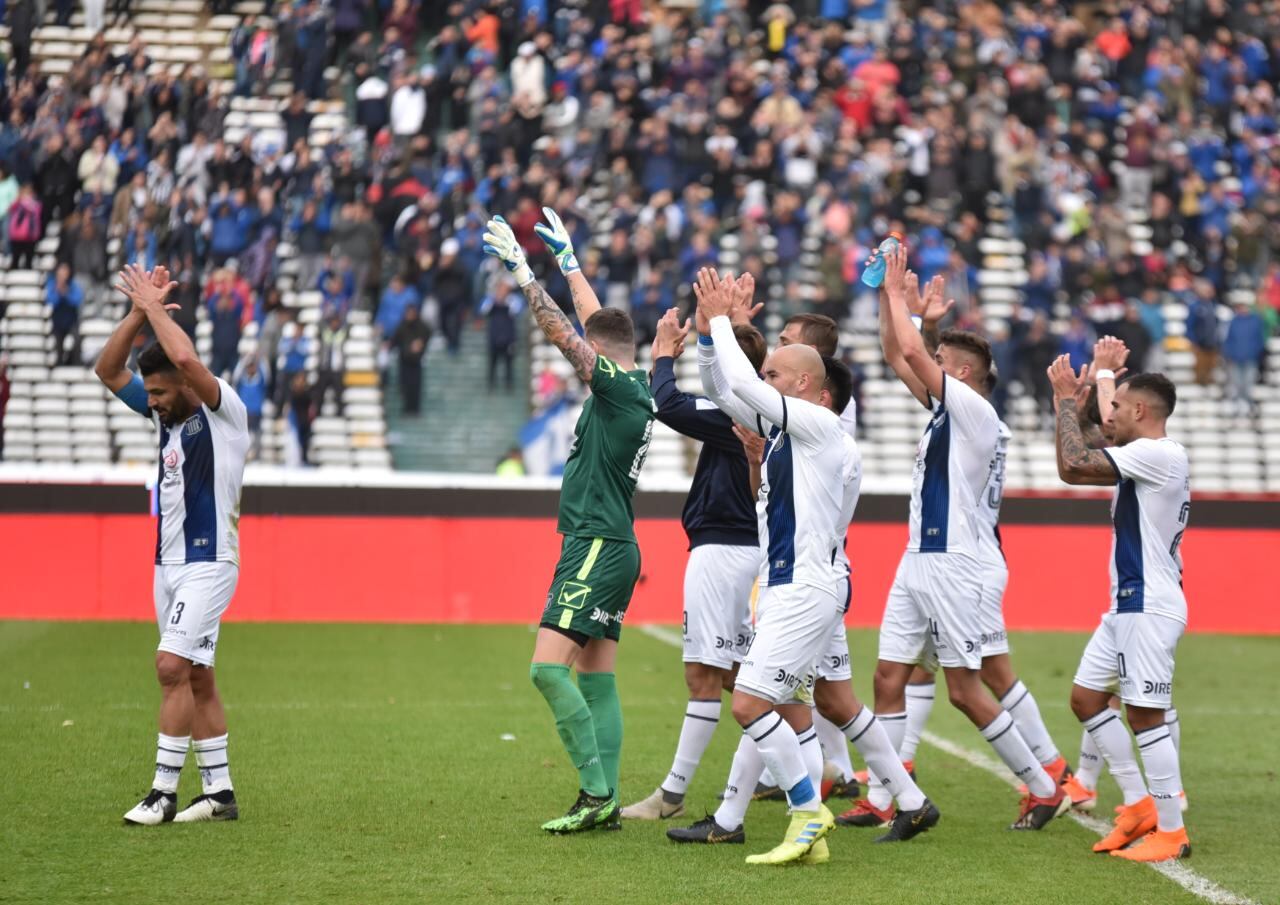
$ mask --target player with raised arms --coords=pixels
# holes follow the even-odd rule
[[[580,414],[563,476],[557,529],[564,540],[540,621],[530,671],[531,680],[550,708],[561,740],[579,775],[579,796],[565,815],[542,824],[546,832],[567,833],[620,825],[617,792],[623,726],[614,670],[622,622],[640,572],[640,554],[634,531],[633,494],[648,451],[655,407],[644,372],[636,369],[634,331],[630,317],[619,309],[603,308],[578,265],[569,235],[554,210],[543,208],[547,221],[536,228],[567,280],[584,334],[580,337],[567,317],[536,280],[510,226],[498,215],[487,222],[484,252],[499,259],[518,284],[541,331],[563,354],[592,393]],[[571,668],[578,672],[577,685],[570,677]]]
[[[189,336],[171,319],[165,299],[178,284],[170,281],[164,266],[147,273],[135,264],[123,269],[116,287],[129,298],[133,306],[105,344],[95,369],[98,377],[126,406],[156,422],[159,432],[158,511],[154,593],[160,639],[154,663],[162,694],[155,771],[150,791],[123,819],[134,825],[237,819],[239,813],[229,773],[226,722],[213,671],[221,618],[234,595],[239,573],[238,520],[243,473],[250,442],[246,407],[228,383],[214,376],[199,359]],[[188,748],[193,746],[204,791],[179,814],[175,796]],[[128,354],[139,331],[149,322],[157,340],[137,357],[140,376],[127,368]]]
[[[1176,387],[1162,374],[1140,374],[1120,383],[1104,416],[1114,445],[1092,449],[1080,428],[1079,412],[1089,392],[1086,370],[1074,374],[1067,356],[1061,356],[1048,370],[1057,409],[1056,448],[1060,478],[1072,485],[1115,486],[1112,503],[1113,543],[1110,559],[1111,605],[1084,651],[1074,681],[1070,705],[1104,757],[1124,796],[1112,833],[1095,845],[1093,850],[1133,861],[1156,862],[1188,857],[1192,851],[1181,813],[1181,776],[1178,750],[1165,717],[1171,705],[1177,643],[1186,629],[1187,605],[1182,586],[1181,544],[1190,513],[1189,461],[1184,448],[1167,435],[1167,420],[1176,406]],[[1120,695],[1145,768],[1146,784],[1133,766],[1129,735],[1108,700],[1115,691]]]
[[[951,702],[973,723],[1012,772],[1029,787],[1013,829],[1039,830],[1070,806],[1062,790],[1034,756],[1012,718],[983,686],[979,673],[982,663],[982,559],[978,542],[983,523],[978,507],[998,450],[999,419],[985,395],[991,360],[989,344],[972,332],[945,331],[932,355],[909,315],[919,289],[915,275],[907,269],[907,250],[900,246],[886,255],[886,272],[880,308],[882,346],[886,360],[918,401],[933,413],[919,445],[914,469],[908,545],[889,594],[881,628],[875,686],[876,716],[887,724],[899,751],[905,731],[907,683],[913,669],[931,649],[944,673]]]

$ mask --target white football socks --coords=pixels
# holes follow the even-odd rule
[[[1000,704],[1013,718],[1020,734],[1040,764],[1047,765],[1057,761],[1060,755],[1046,728],[1034,697],[1019,679],[1000,700]]]
[[[1074,775],[1077,781],[1084,787],[1092,791],[1096,790],[1098,781],[1104,761],[1101,753],[1091,734],[1087,729],[1083,729],[1080,747],[1079,761]]]
[[[895,753],[900,752],[906,731],[907,713],[905,712],[886,714],[877,714],[876,719]],[[893,794],[885,784],[885,777],[881,775],[868,763],[868,786],[867,799],[877,810],[885,810],[893,803]]]
[[[1038,798],[1052,798],[1056,790],[1055,784],[1037,760],[1016,726],[1011,715],[1003,709],[993,721],[980,730],[982,735],[991,745],[1000,758],[1019,780],[1025,783],[1032,794]]]
[[[806,769],[796,733],[777,712],[771,710],[762,715],[743,729],[756,743],[762,759],[787,796],[793,810],[802,811],[815,811],[819,808],[818,790],[813,787]]]
[[[840,772],[843,780],[847,781],[853,778],[854,772],[847,741],[841,729],[814,709],[813,714],[814,724],[825,760],[832,762]]]
[[[1181,784],[1179,754],[1166,723],[1135,733],[1135,739],[1144,764],[1148,784],[1157,809],[1159,830],[1165,832],[1180,829],[1184,826],[1180,804]]]
[[[682,798],[692,780],[699,763],[717,728],[722,701],[718,699],[689,699],[671,769],[661,784],[662,790],[678,800]]]
[[[176,793],[181,773],[190,743],[190,736],[173,737],[160,733],[158,736],[155,774],[152,785],[153,788],[163,792]]]
[[[881,722],[871,712],[869,708],[863,707],[855,717],[841,729],[868,765],[868,796],[877,787],[880,792],[879,799],[888,794],[896,800],[899,808],[908,811],[916,810],[924,804],[925,796],[911,779]],[[875,805],[882,810],[888,805]]]
[[[1121,789],[1125,805],[1132,805],[1146,796],[1148,792],[1134,756],[1129,734],[1122,721],[1119,712],[1108,707],[1084,722],[1085,729],[1089,732],[1107,764],[1109,771]]]
[[[722,829],[733,830],[742,825],[756,786],[764,769],[764,764],[755,741],[744,732],[734,756],[723,799],[714,816],[716,822]]]
[[[227,751],[228,735],[223,735],[206,739],[198,739],[193,741],[196,763],[201,775],[203,791],[207,795],[232,788]]]
[[[902,761],[914,761],[921,736],[935,702],[936,682],[909,684],[905,688],[906,704],[906,727],[902,743],[898,753]]]

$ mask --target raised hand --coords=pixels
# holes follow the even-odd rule
[[[555,259],[560,270],[566,276],[580,270],[572,244],[571,238],[561,219],[552,208],[543,206],[542,211],[547,221],[546,225],[539,223],[533,229]]]
[[[1104,336],[1095,343],[1093,363],[1096,369],[1108,369],[1114,371],[1118,377],[1123,370],[1130,351],[1122,340],[1113,336]]]
[[[913,299],[914,293],[909,294],[907,275],[908,271],[907,267],[908,255],[905,246],[901,245],[885,254],[886,269],[883,285],[890,298],[901,303]]]
[[[686,337],[692,327],[691,321],[687,320],[682,324],[679,319],[677,308],[671,307],[657,323],[656,336],[652,346],[652,356],[653,360],[663,357],[678,358],[683,352]]]
[[[945,288],[945,278],[938,274],[927,285],[920,301],[920,311],[912,310],[911,313],[920,316],[924,322],[937,323],[955,306],[955,299],[943,300]]]
[[[526,257],[511,228],[500,215],[496,215],[486,223],[486,231],[483,235],[483,252],[498,259],[515,278],[518,285],[522,288],[535,279],[527,262]]]
[[[749,273],[744,273],[736,281],[732,294],[733,306],[729,316],[734,324],[750,325],[756,316],[762,311],[764,306],[763,302],[752,305],[755,285],[754,277]]]
[[[1053,390],[1055,402],[1078,399],[1082,386],[1087,395],[1087,368],[1082,368],[1078,376],[1072,367],[1069,355],[1060,355],[1050,366],[1047,370],[1048,376]]]
[[[715,268],[700,268],[693,289],[698,302],[697,321],[699,333],[709,334],[709,321],[716,316],[728,316],[732,309],[734,284],[731,278],[728,282],[721,280]]]
[[[177,308],[177,305],[165,305],[165,298],[178,284],[168,279],[168,270],[160,267],[154,272],[147,272],[139,264],[127,264],[120,272],[115,288],[129,298],[135,309],[149,316],[154,313]]]

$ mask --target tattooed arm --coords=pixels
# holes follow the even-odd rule
[[[1068,356],[1061,356],[1049,367],[1049,376],[1053,388],[1057,410],[1056,453],[1060,478],[1067,484],[1105,486],[1116,484],[1119,476],[1109,456],[1102,450],[1090,448],[1083,435],[1080,424],[1079,397],[1087,379],[1084,368],[1078,377],[1072,370]]]
[[[589,385],[594,371],[597,357],[596,353],[576,331],[566,315],[535,279],[521,287],[536,322],[546,337],[558,348],[573,367],[579,378]]]

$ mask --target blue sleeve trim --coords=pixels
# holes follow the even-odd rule
[[[118,390],[114,391],[114,395],[123,402],[131,409],[141,415],[150,416],[150,410],[147,404],[147,394],[141,376],[133,374],[130,382]]]
[[[700,334],[697,342],[701,345],[710,347],[710,346],[714,345],[713,338],[708,334],[704,335]]]

